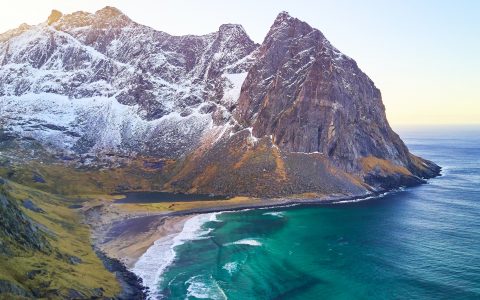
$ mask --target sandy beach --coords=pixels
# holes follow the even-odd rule
[[[83,208],[86,221],[92,228],[92,236],[96,247],[111,257],[119,260],[131,269],[142,255],[158,240],[176,235],[181,232],[186,221],[197,214],[255,208],[262,208],[295,205],[302,205],[323,204],[335,201],[342,201],[361,198],[337,194],[314,198],[290,198],[261,200],[256,199],[213,201],[183,202],[168,203],[168,210],[175,206],[179,211],[166,210],[165,203],[139,204],[117,204],[111,200],[99,199],[99,202],[94,202],[89,206]],[[364,195],[367,197],[372,195]]]
[[[131,269],[140,256],[156,241],[167,236],[175,235],[181,232],[185,221],[192,217],[193,215],[170,216],[168,212],[155,213],[135,212],[126,213],[120,210],[116,205],[110,204],[106,204],[88,208],[84,211],[87,223],[92,227],[92,235],[95,246],[112,258],[119,260]]]
[[[132,268],[141,255],[146,252],[149,247],[156,241],[165,237],[175,235],[181,232],[184,224],[191,216],[146,216],[132,219],[114,224],[111,229],[110,234],[119,233],[113,238],[108,240],[101,244],[101,249],[108,255],[116,258],[123,262],[128,268]]]

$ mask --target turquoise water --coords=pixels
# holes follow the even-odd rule
[[[172,256],[152,287],[159,290],[154,297],[170,299],[400,299],[480,299],[480,130],[415,132],[405,131],[401,134],[412,152],[434,161],[444,167],[444,176],[430,180],[429,184],[392,193],[385,196],[361,202],[224,213],[203,217],[201,225],[176,242]],[[166,252],[159,251],[158,255],[164,257]]]

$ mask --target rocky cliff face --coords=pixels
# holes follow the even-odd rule
[[[274,143],[284,151],[309,153],[318,152],[330,157],[350,171],[355,170],[358,158],[371,156],[392,161],[403,166],[410,162],[408,150],[388,124],[380,92],[369,78],[358,67],[354,60],[344,55],[331,45],[321,32],[286,13],[281,13],[275,21],[258,52],[258,56],[245,81],[238,103],[237,115],[240,122],[246,126],[252,127],[254,136],[271,135]]]
[[[439,168],[434,164],[412,155],[388,124],[380,92],[354,61],[333,47],[321,32],[284,12],[279,14],[262,44],[258,45],[251,40],[240,25],[223,24],[217,32],[201,36],[173,36],[136,23],[115,8],[107,7],[94,13],[77,12],[67,16],[55,10],[45,23],[34,26],[25,25],[0,35],[0,117],[6,130],[22,138],[34,138],[53,150],[67,152],[73,155],[88,153],[100,156],[110,153],[174,158],[178,163],[168,172],[170,179],[164,188],[179,191],[261,195],[282,195],[308,192],[358,194],[380,189],[421,182],[420,178],[438,175]]]

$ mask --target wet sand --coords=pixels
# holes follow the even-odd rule
[[[117,259],[123,263],[129,268],[132,268],[138,259],[155,241],[167,236],[180,233],[186,220],[194,215],[186,215],[170,216],[168,212],[147,213],[143,212],[133,212],[127,213],[121,210],[116,205],[109,203],[105,204],[99,205],[84,208],[83,211],[86,222],[92,227],[92,236],[95,246],[105,253],[109,257]]]
[[[111,228],[107,238],[100,246],[102,250],[110,256],[118,259],[124,263],[128,268],[132,268],[141,255],[146,252],[149,247],[156,241],[162,238],[180,233],[186,220],[192,216],[147,216],[145,217],[139,217],[114,223]]]

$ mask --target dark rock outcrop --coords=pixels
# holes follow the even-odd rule
[[[23,206],[28,209],[35,212],[40,213],[45,213],[45,211],[39,207],[29,199],[26,199],[22,201]]]
[[[16,284],[6,280],[1,280],[0,278],[0,298],[2,298],[3,296],[7,297],[2,299],[6,299],[12,298],[14,299],[22,297],[22,298],[33,299],[33,294],[29,291],[28,291],[21,287]]]
[[[32,176],[32,180],[36,183],[46,183],[45,179],[40,175],[35,173]]]
[[[79,299],[85,299],[88,297],[82,293],[81,292],[74,289],[69,289],[67,295],[66,294],[66,299],[72,300]]]
[[[45,235],[35,223],[22,212],[15,201],[10,199],[3,189],[0,186],[0,239],[3,245],[0,251],[5,254],[9,254],[9,245],[13,243],[27,251],[37,250],[45,253],[49,253],[52,251],[49,243]]]
[[[148,291],[149,290],[142,285],[142,279],[133,273],[128,270],[125,265],[116,259],[111,258],[107,256],[101,251],[96,251],[97,255],[102,261],[106,269],[111,272],[114,273],[122,288],[122,293],[115,298],[122,300],[140,300],[147,299]]]
[[[28,271],[26,275],[27,279],[32,280],[38,275],[45,275],[48,273],[44,270],[40,269],[36,269],[34,270]]]

